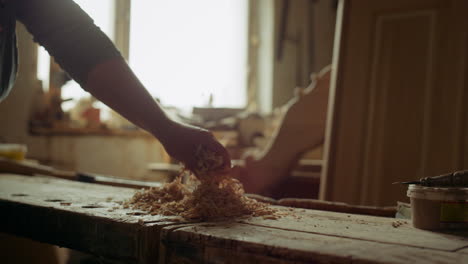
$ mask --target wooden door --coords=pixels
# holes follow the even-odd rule
[[[395,205],[397,201],[406,201],[406,188],[391,184],[396,181],[416,179],[425,176],[432,176],[458,169],[468,168],[468,114],[467,68],[468,0],[395,0],[391,1],[359,0],[342,0],[339,5],[334,61],[335,69],[332,79],[325,148],[326,164],[322,175],[321,198],[326,200],[341,201],[357,204]]]

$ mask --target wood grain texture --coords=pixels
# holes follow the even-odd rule
[[[0,174],[0,209],[3,213],[0,219],[0,231],[30,238],[37,241],[58,245],[114,259],[124,260],[130,263],[144,262],[153,258],[158,248],[158,233],[161,226],[169,225],[178,221],[175,217],[152,216],[140,216],[141,212],[128,209],[112,209],[120,206],[119,202],[129,199],[136,190],[132,189],[104,186],[43,177],[34,177]]]
[[[411,221],[391,218],[368,216],[311,210],[287,208],[289,214],[277,220],[252,219],[242,222],[257,226],[269,227],[277,229],[294,231],[306,233],[310,233],[368,241],[414,247],[440,250],[453,251],[468,245],[468,232],[461,233],[453,235],[422,230],[411,227]],[[393,226],[397,221],[403,223],[397,227]]]
[[[126,263],[414,263],[468,263],[468,234],[447,234],[418,230],[405,223],[394,227],[395,219],[275,206],[283,216],[277,220],[258,218],[233,219],[229,222],[216,222],[204,223],[188,222],[175,217],[141,215],[138,211],[118,207],[120,202],[131,197],[135,190],[117,187],[103,186],[51,178],[0,174],[0,231],[94,254],[108,260]]]
[[[468,255],[468,247],[465,247],[459,250],[457,250],[457,253],[460,253]]]
[[[177,228],[164,228],[163,233],[162,244],[166,248],[165,255],[161,255],[160,263],[171,263],[175,262],[188,263],[238,263],[242,261],[246,263],[257,263],[262,261],[264,263],[395,263],[465,263],[468,259],[466,255],[444,251],[424,249],[408,246],[374,242],[356,239],[333,236],[257,226],[239,223],[219,223],[215,224],[202,224]]]

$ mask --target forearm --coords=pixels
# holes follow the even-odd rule
[[[158,104],[148,92],[128,66],[126,62],[120,58],[115,58],[99,64],[93,68],[89,74],[84,88],[98,99],[135,124],[153,134],[161,140],[165,140],[168,133],[169,127],[172,123],[165,113]]]
[[[223,165],[212,169],[223,170],[230,167],[230,157],[226,150],[213,136],[210,132],[202,129],[173,121],[168,117],[164,111],[148,92],[133,73],[124,60],[117,58],[99,64],[89,73],[85,88],[97,98],[132,122],[153,134],[164,146],[169,154],[176,159],[182,162],[187,168],[196,170],[200,163],[197,154],[198,149],[202,146],[208,151],[223,158]]]

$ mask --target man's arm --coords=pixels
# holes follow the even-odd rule
[[[182,162],[190,169],[195,168],[197,161],[195,155],[198,146],[202,145],[224,158],[226,167],[230,166],[229,156],[225,148],[216,141],[210,132],[202,129],[175,122],[170,119],[147,91],[130,69],[113,44],[80,7],[71,0],[15,0],[17,17],[32,34],[37,42],[45,47],[66,72],[84,88],[104,103],[132,122],[153,134],[160,140],[170,155]]]
[[[153,134],[160,140],[169,154],[178,160],[183,162],[187,168],[192,169],[196,168],[197,162],[197,158],[195,154],[199,145],[201,145],[223,157],[224,161],[224,167],[230,167],[230,159],[228,154],[224,147],[218,142],[214,138],[212,134],[206,130],[200,128],[179,123],[171,120],[160,107],[157,102],[153,99],[122,58],[111,59],[96,66],[89,74],[86,86],[88,91],[101,101],[124,116],[124,117]],[[108,87],[111,89],[103,89],[103,87]]]

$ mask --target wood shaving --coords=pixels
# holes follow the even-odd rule
[[[396,220],[398,221],[393,221],[392,224],[393,227],[396,228],[397,228],[405,224],[407,224],[407,222],[403,221]]]
[[[145,190],[138,191],[125,205],[131,208],[145,211],[152,215],[181,216],[186,219],[214,220],[245,216],[261,216],[267,219],[277,219],[277,210],[272,208],[267,204],[259,202],[245,196],[242,184],[238,180],[226,175],[223,177],[213,177],[212,180],[202,181],[195,180],[192,178],[190,182],[186,184],[182,183],[181,177],[176,178],[173,182],[165,184],[161,188],[155,187]]]
[[[200,165],[196,172],[197,178],[191,177],[187,183],[183,183],[181,176],[177,177],[173,182],[165,184],[161,188],[155,187],[145,190],[138,191],[124,206],[145,211],[153,215],[180,216],[186,219],[209,220],[219,220],[236,217],[247,216],[259,216],[268,219],[278,219],[280,216],[275,209],[266,204],[244,196],[244,190],[242,184],[236,179],[231,177],[229,173],[216,171],[211,168],[218,168],[223,161],[217,158],[214,154],[203,150],[197,156],[201,157]]]

